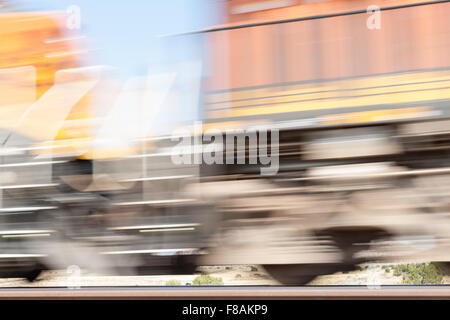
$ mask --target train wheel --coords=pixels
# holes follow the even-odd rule
[[[41,273],[42,270],[38,268],[37,268],[28,272],[24,275],[26,279],[30,282],[32,282],[36,280]]]
[[[194,274],[197,268],[197,257],[195,256],[190,256],[186,255],[188,256],[178,256],[174,265],[174,273],[179,274]]]
[[[263,265],[264,269],[276,280],[282,284],[287,285],[304,285],[308,283],[314,279],[318,275],[314,269],[314,265],[300,264],[285,264],[287,265],[279,264],[279,265],[275,264],[273,265]]]
[[[10,269],[4,269],[0,270],[0,278],[20,278],[25,279],[31,282],[35,281],[44,269],[44,267],[40,265],[35,265],[33,266],[28,266],[26,267],[22,266],[18,266],[14,268]]]

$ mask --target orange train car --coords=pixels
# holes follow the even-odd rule
[[[450,4],[446,1],[361,1],[341,0],[319,1],[297,0],[233,0],[228,2],[227,24],[201,31],[205,33],[210,68],[206,82],[205,105],[205,121],[212,123],[240,123],[243,127],[253,123],[273,123],[289,120],[292,127],[303,128],[351,124],[364,125],[390,121],[444,118],[450,115],[448,108],[450,71],[450,24],[447,17],[450,12]],[[379,113],[366,113],[375,110],[387,110]],[[338,115],[335,119],[329,115]]]
[[[448,188],[450,161],[450,46],[450,1],[426,1],[404,0],[391,1],[313,0],[229,0],[224,15],[228,23],[197,32],[204,36],[207,61],[207,69],[203,95],[204,127],[225,130],[234,129],[249,137],[247,129],[268,128],[279,130],[279,147],[274,155],[279,158],[279,170],[275,176],[261,177],[258,170],[262,164],[204,166],[202,174],[215,176],[223,184],[223,192],[236,187],[240,181],[226,182],[237,173],[239,180],[252,180],[268,184],[266,193],[259,197],[236,195],[239,200],[223,209],[224,235],[229,231],[228,243],[207,258],[214,264],[239,263],[262,264],[279,282],[293,284],[306,283],[317,275],[352,269],[358,264],[373,259],[364,254],[374,254],[378,260],[404,252],[411,258],[420,246],[404,248],[392,239],[397,236],[410,237],[429,236],[443,244],[448,243],[447,234],[436,230],[448,228],[448,221],[428,212],[447,212],[445,197],[440,197],[440,188]],[[448,246],[437,245],[430,251],[422,250],[427,260],[450,261]],[[246,245],[234,240],[234,232],[249,241]],[[383,241],[389,241],[389,248],[382,248]],[[427,209],[432,203],[437,209]],[[431,197],[435,193],[438,204]]]
[[[68,147],[52,150],[56,152],[74,152],[81,154],[86,150],[85,144],[79,149],[80,140],[89,140],[92,128],[88,121],[92,116],[92,110],[89,100],[89,93],[78,98],[63,119],[49,117],[53,110],[58,110],[56,95],[52,93],[52,98],[42,99],[57,83],[57,74],[69,70],[73,72],[86,66],[86,59],[87,53],[82,42],[82,37],[74,30],[70,30],[67,26],[67,14],[60,12],[12,12],[0,13],[0,67],[3,94],[0,100],[0,127],[17,132],[38,143],[53,140],[58,141]],[[81,76],[67,74],[60,77],[60,84],[81,81]],[[32,103],[42,100],[42,112],[29,113]],[[51,135],[43,134],[47,125],[55,126],[56,133]],[[23,118],[26,113],[33,118],[28,121]],[[23,125],[18,125],[21,120]],[[65,99],[68,99],[67,93]],[[62,120],[63,124],[59,125]]]

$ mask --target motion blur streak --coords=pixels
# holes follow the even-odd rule
[[[92,41],[79,30],[67,28],[67,12],[28,10],[11,1],[0,1],[0,276],[35,279],[42,270],[77,267],[108,274],[192,273],[201,264],[260,264],[277,280],[286,284],[305,284],[318,275],[354,269],[358,264],[373,261],[450,261],[450,52],[450,2],[402,0],[393,1],[219,0],[225,25],[161,37],[161,41],[182,49],[185,43],[197,43],[193,56],[155,65],[126,80],[118,78],[115,67],[93,63]],[[277,174],[260,175],[267,164],[251,156],[268,151],[278,165]],[[200,161],[173,161],[172,156],[180,137],[188,141],[183,155]],[[220,161],[202,162],[206,153],[220,157]],[[262,130],[276,133],[267,138]]]

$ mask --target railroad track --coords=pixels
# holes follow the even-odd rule
[[[450,299],[450,286],[382,286],[378,288],[369,288],[365,286],[318,286],[288,287],[246,286],[244,287],[174,287],[170,288],[164,287],[89,287],[77,289],[61,288],[18,288],[0,289],[0,299],[49,299],[54,300],[93,299],[116,299],[120,300],[131,299],[178,299],[182,300],[187,299],[211,300],[218,299],[261,299],[266,300],[289,299],[405,299]]]

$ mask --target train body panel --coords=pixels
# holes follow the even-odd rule
[[[238,122],[242,125],[268,123],[273,125],[280,121],[291,121],[294,127],[306,128],[352,124],[364,125],[388,121],[419,120],[448,117],[448,88],[445,75],[450,64],[449,43],[450,26],[447,22],[446,14],[450,9],[449,3],[426,4],[415,1],[397,1],[394,6],[387,6],[385,2],[328,1],[310,4],[279,3],[282,8],[267,9],[263,10],[270,2],[258,1],[249,3],[236,1],[230,4],[229,24],[205,31],[205,38],[210,54],[211,69],[205,93],[205,122]],[[369,23],[375,14],[379,25],[372,28]],[[242,6],[247,14],[233,8]],[[375,6],[374,12],[367,10],[371,5]],[[252,4],[255,11],[247,12]]]

